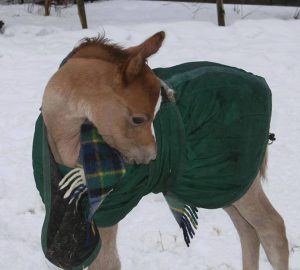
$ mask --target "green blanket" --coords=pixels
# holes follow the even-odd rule
[[[155,119],[154,124],[158,150],[157,159],[148,165],[137,165],[127,166],[126,173],[121,182],[116,185],[113,192],[105,200],[95,215],[96,226],[106,227],[117,223],[127,215],[138,203],[142,197],[150,193],[168,192],[188,205],[196,207],[209,208],[217,208],[227,206],[241,197],[249,188],[258,172],[264,156],[268,140],[271,111],[271,92],[264,79],[236,68],[205,62],[194,62],[171,67],[155,69],[156,75],[175,91],[176,104],[170,102],[163,104]],[[42,120],[40,117],[36,126],[33,148],[33,161],[34,173],[37,186],[43,198],[42,155],[41,151],[43,142],[41,135]],[[67,174],[68,169],[64,168]]]

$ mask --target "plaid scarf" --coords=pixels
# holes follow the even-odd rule
[[[86,121],[81,128],[81,141],[80,156],[77,168],[70,171],[60,182],[60,189],[67,189],[64,198],[70,200],[69,203],[75,202],[77,205],[82,195],[87,193],[89,204],[89,209],[88,220],[91,224],[94,215],[108,195],[112,192],[114,185],[120,181],[126,172],[125,164],[118,151],[106,144],[96,128],[90,123]],[[166,191],[164,195],[170,209],[183,232],[185,242],[189,247],[190,240],[195,234],[194,229],[197,229],[197,208],[185,204],[171,193]],[[170,102],[165,90],[162,86],[162,102]]]
[[[126,172],[125,165],[118,151],[106,144],[103,139],[99,134],[96,128],[89,122],[86,122],[81,126],[80,141],[81,145],[79,159],[77,168],[70,171],[60,182],[60,188],[63,189],[69,187],[65,194],[64,198],[69,198],[71,204],[74,200],[77,205],[81,197],[84,193],[88,193],[89,205],[88,221],[92,221],[93,216],[104,200],[113,190],[113,186],[119,181]]]
[[[90,208],[89,220],[91,220],[94,214],[109,193],[113,191],[113,187],[122,177],[126,172],[124,162],[120,156],[119,152],[104,142],[102,137],[98,133],[96,128],[90,123],[84,123],[81,128],[81,139],[80,162],[83,166],[85,176]]]

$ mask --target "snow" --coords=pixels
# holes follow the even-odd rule
[[[47,269],[40,243],[40,233],[44,215],[44,208],[34,184],[31,165],[31,148],[34,123],[38,114],[44,87],[50,77],[56,70],[60,62],[79,40],[87,36],[94,36],[105,31],[107,37],[126,46],[137,44],[157,31],[164,30],[168,35],[161,50],[148,61],[151,67],[164,67],[190,61],[203,60],[212,61],[239,67],[265,77],[273,92],[273,117],[270,130],[276,133],[277,140],[269,149],[269,181],[264,184],[264,189],[276,209],[281,213],[285,220],[290,248],[290,270],[300,270],[300,199],[299,171],[300,149],[300,106],[300,21],[292,18],[297,13],[297,8],[225,5],[227,27],[221,28],[216,25],[216,5],[141,1],[111,1],[86,4],[89,30],[81,30],[76,6],[53,11],[50,17],[42,16],[43,11],[39,6],[23,5],[0,6],[0,19],[6,23],[5,33],[0,36],[0,127],[1,151],[0,164],[0,269],[26,270]],[[220,270],[241,269],[241,254],[238,236],[227,215],[221,210],[199,210],[200,225],[196,236],[189,249],[185,246],[182,235],[161,195],[148,195],[120,224],[118,243],[123,269],[127,270],[180,269],[216,269]],[[260,262],[261,269],[271,269],[262,250]]]

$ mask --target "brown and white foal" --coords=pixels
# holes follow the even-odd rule
[[[70,167],[74,167],[78,158],[80,145],[80,126],[87,119],[93,123],[106,142],[120,151],[127,162],[148,163],[156,157],[156,142],[151,128],[155,113],[155,108],[158,102],[160,91],[160,83],[147,64],[147,58],[158,51],[165,37],[164,32],[159,32],[137,46],[124,49],[116,45],[108,43],[107,39],[101,38],[88,40],[78,47],[75,52],[64,66],[56,72],[47,85],[43,99],[42,113],[47,127],[49,144],[56,161]],[[262,189],[261,180],[266,168],[266,161],[264,161],[259,174],[246,194],[230,206],[224,209],[230,216],[239,234],[242,248],[244,270],[257,270],[259,262],[259,246],[262,245],[272,266],[276,270],[288,270],[288,243],[286,237],[284,221],[270,203]],[[121,268],[116,246],[117,225],[107,228],[99,228],[102,241],[101,251],[97,258],[89,268],[91,270],[117,270]]]

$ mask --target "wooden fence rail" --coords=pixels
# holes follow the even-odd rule
[[[161,1],[182,2],[187,2],[208,3],[216,3],[217,7],[218,21],[218,25],[221,26],[225,26],[225,13],[224,4],[234,4],[255,5],[262,5],[285,6],[289,6],[300,7],[300,0],[182,0],[154,0],[157,1]]]
[[[223,0],[223,3],[226,4],[236,4],[255,5],[264,5],[283,6],[289,6],[300,7],[300,0]],[[216,0],[170,0],[155,0],[158,1],[163,1],[182,2],[190,2],[209,3],[216,3]]]

